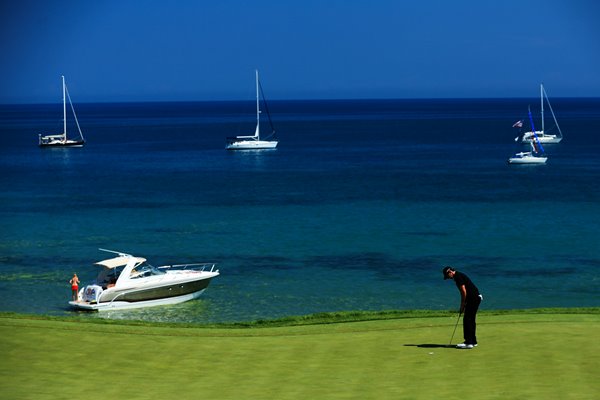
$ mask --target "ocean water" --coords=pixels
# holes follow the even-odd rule
[[[87,144],[79,149],[38,149],[37,133],[61,133],[62,105],[0,105],[0,311],[71,316],[69,279],[75,271],[84,282],[93,280],[97,271],[93,263],[111,256],[97,250],[104,247],[144,257],[156,265],[190,262],[217,262],[221,273],[198,300],[172,306],[98,314],[77,314],[82,318],[112,318],[183,322],[243,321],[339,310],[457,309],[460,296],[452,283],[442,279],[442,265],[452,265],[470,276],[485,296],[481,308],[495,309],[600,305],[600,99],[553,99],[553,106],[565,137],[561,144],[545,146],[550,159],[545,166],[508,166],[506,158],[523,148],[512,140],[518,132],[510,126],[525,115],[529,103],[536,109],[537,99],[277,101],[268,104],[280,140],[279,149],[268,151],[226,152],[225,137],[253,133],[255,120],[253,102],[74,104]]]

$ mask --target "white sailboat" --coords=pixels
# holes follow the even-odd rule
[[[544,88],[543,84],[540,84],[540,103],[541,117],[542,129],[539,131],[533,131],[525,132],[521,140],[523,142],[531,142],[535,140],[534,137],[537,136],[538,142],[543,143],[558,143],[562,140],[563,136],[554,113],[546,92]],[[558,131],[556,134],[551,134],[546,132],[545,128],[544,105],[544,97],[546,101],[550,110],[556,127]]]
[[[533,142],[530,142],[532,147],[532,151],[526,152],[521,152],[517,153],[507,161],[511,164],[545,164],[547,160],[547,157],[542,155],[538,155],[538,153],[535,149]]]
[[[257,121],[254,135],[246,136],[242,136],[228,137],[226,147],[227,150],[246,150],[269,149],[275,149],[278,144],[278,140],[272,140],[275,136],[275,131],[272,125],[268,111],[268,109],[266,110],[271,124],[272,132],[267,138],[261,140],[260,133],[260,114],[261,114],[259,97],[262,90],[259,81],[258,70],[256,70],[256,105]]]
[[[532,115],[529,109],[529,116],[531,128],[532,139],[528,141],[531,147],[531,151],[525,152],[518,152],[512,157],[508,159],[508,164],[545,164],[547,160],[544,149],[537,136],[537,132],[534,127]]]
[[[62,76],[63,94],[63,133],[56,135],[43,135],[39,134],[39,147],[82,147],[85,143],[75,112],[70,96],[67,89],[64,76]],[[79,132],[79,139],[68,139],[67,134],[67,114],[66,103],[67,97]]]

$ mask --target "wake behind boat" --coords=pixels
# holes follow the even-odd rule
[[[56,135],[47,135],[43,136],[39,134],[39,147],[82,147],[85,142],[75,112],[65,81],[64,75],[62,76],[63,94],[63,133]],[[79,132],[79,139],[68,139],[67,134],[67,114],[66,103],[67,97]]]
[[[532,130],[523,134],[521,141],[526,142],[538,141],[540,143],[558,143],[562,140],[563,136],[554,113],[543,84],[540,84],[540,107],[542,128],[539,132],[532,128]],[[547,132],[545,127],[544,106],[544,99],[545,99],[550,110],[557,130],[555,134]]]
[[[259,81],[258,70],[256,70],[256,107],[257,121],[254,135],[248,136],[242,136],[228,137],[226,147],[227,150],[247,150],[270,149],[275,149],[278,144],[278,140],[269,140],[275,137],[275,130],[273,126],[263,93],[263,99],[267,113],[272,132],[267,138],[261,140],[260,135],[260,116],[261,112],[259,99],[262,92],[262,88]]]
[[[101,249],[99,250],[115,253],[119,256],[94,263],[102,268],[95,281],[79,290],[77,300],[68,302],[72,307],[79,310],[98,311],[129,309],[179,303],[198,298],[208,286],[212,278],[219,276],[219,270],[215,269],[216,265],[211,263],[176,265],[155,267],[147,263],[145,258],[137,257],[124,253]]]

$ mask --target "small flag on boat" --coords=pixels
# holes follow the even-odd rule
[[[512,127],[515,128],[521,128],[523,126],[523,122],[524,121],[520,120],[516,122],[515,122]]]

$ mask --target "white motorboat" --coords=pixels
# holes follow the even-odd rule
[[[216,264],[209,263],[173,265],[156,267],[147,263],[145,258],[137,257],[124,253],[101,249],[99,250],[115,253],[119,256],[94,263],[102,268],[95,281],[79,290],[77,300],[68,302],[72,307],[79,310],[98,311],[104,311],[137,308],[179,303],[198,298],[207,287],[212,279],[219,275],[219,270],[215,268]]]
[[[274,149],[278,146],[278,141],[273,139],[275,136],[275,130],[273,127],[265,100],[265,107],[272,131],[272,132],[267,138],[261,139],[260,134],[260,116],[261,112],[259,99],[262,92],[262,88],[259,81],[258,70],[256,70],[256,109],[257,121],[254,135],[229,137],[227,138],[226,149],[229,150],[247,150],[270,149]],[[263,94],[263,101],[264,99],[264,92]]]
[[[542,129],[537,131],[532,128],[532,130],[524,133],[521,139],[522,142],[530,142],[536,140],[536,136],[538,142],[546,144],[549,143],[558,143],[562,140],[563,136],[554,113],[546,92],[544,88],[543,84],[540,84],[540,106]],[[544,106],[544,99],[545,99],[551,112],[557,131],[554,135],[546,131],[545,127]]]
[[[85,143],[75,112],[65,81],[64,75],[62,76],[63,94],[63,133],[56,135],[38,135],[39,145],[41,147],[82,147]],[[67,136],[67,114],[66,101],[68,97],[71,108],[79,133],[79,139],[69,139]]]

